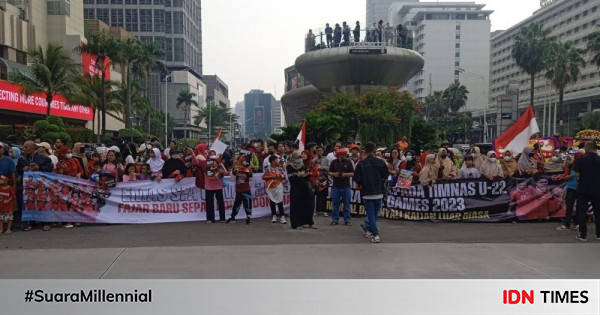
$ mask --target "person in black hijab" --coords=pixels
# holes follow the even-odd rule
[[[177,149],[173,149],[170,153],[171,156],[169,160],[166,161],[162,169],[163,174],[163,178],[174,178],[178,181],[182,179],[186,175],[187,171],[185,163],[182,159],[182,153]]]

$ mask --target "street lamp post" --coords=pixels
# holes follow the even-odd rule
[[[167,147],[168,145],[168,81],[171,77],[171,76],[170,72],[169,74],[165,75],[165,141],[164,146]]]

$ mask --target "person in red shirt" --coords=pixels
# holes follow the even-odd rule
[[[7,225],[6,231],[4,233],[8,234],[12,233],[12,228],[13,214],[16,197],[14,187],[11,185],[9,185],[9,178],[3,175],[0,178],[0,234],[4,232],[3,227],[5,222]]]
[[[70,149],[66,145],[62,145],[59,150],[58,155],[59,162],[57,163],[55,172],[63,175],[80,178],[83,174],[83,170],[79,162],[74,158],[72,156]]]
[[[252,211],[252,200],[250,182],[252,177],[252,173],[249,167],[250,165],[249,156],[245,155],[240,155],[234,168],[233,173],[236,183],[236,194],[231,215],[231,217],[225,223],[235,222],[235,219],[242,203],[246,214],[246,224],[250,224]]]

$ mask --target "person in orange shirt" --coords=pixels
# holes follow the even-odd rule
[[[284,192],[282,183],[286,177],[284,169],[281,166],[279,159],[274,155],[269,158],[270,166],[265,171],[263,178],[266,181],[265,186],[270,202],[270,206],[272,214],[272,222],[275,223],[279,220],[280,223],[285,224],[287,223],[284,210],[284,205],[283,201],[284,197]],[[276,207],[279,211],[277,215]]]
[[[405,136],[403,136],[401,140],[397,144],[399,148],[403,151],[406,151],[408,147],[407,137]]]

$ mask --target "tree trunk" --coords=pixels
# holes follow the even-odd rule
[[[126,88],[126,101],[125,116],[124,114],[126,128],[128,129],[133,127],[131,123],[131,92],[130,65],[128,61],[126,64],[126,76],[125,80]]]
[[[50,116],[51,104],[53,100],[53,96],[52,93],[47,93],[46,95],[47,107],[46,118],[48,118]]]
[[[557,111],[560,109],[562,110],[564,98],[564,92],[565,88],[563,86],[559,91],[559,102],[558,107],[554,110]],[[567,132],[562,132],[563,134],[568,135],[570,132],[570,130],[567,130]],[[556,125],[556,120],[555,123],[554,121],[555,125]],[[562,125],[561,128],[562,130]],[[556,117],[556,114],[555,115]]]
[[[101,94],[102,100],[101,98],[102,116],[102,129],[101,134],[104,135],[106,131],[106,89],[105,84],[106,72],[104,68],[103,68],[102,72],[101,85]],[[104,66],[104,61],[102,63]]]
[[[530,84],[531,84],[530,102],[531,106],[533,106],[535,109],[534,104],[535,86],[535,73],[533,74],[531,74]]]

